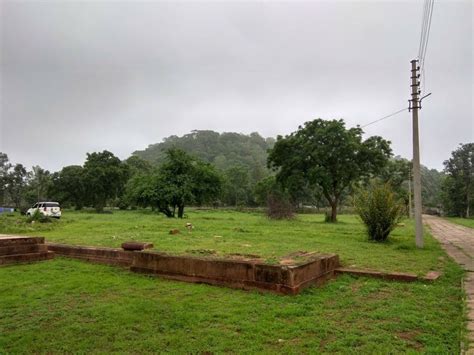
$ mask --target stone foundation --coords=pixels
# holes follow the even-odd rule
[[[54,253],[52,251],[48,251],[48,247],[44,243],[44,237],[26,237],[22,236],[0,235],[0,265],[14,264],[19,263],[32,262],[50,259],[54,257]]]
[[[128,251],[118,248],[94,247],[69,245],[54,243],[47,243],[48,250],[55,252],[58,255],[104,264],[128,267],[132,265],[134,255],[135,251]]]
[[[48,243],[48,249],[60,255],[98,263],[130,267],[131,271],[153,275],[176,280],[225,286],[243,289],[257,289],[268,290],[279,293],[290,294],[297,294],[304,288],[311,285],[321,285],[328,279],[334,277],[334,271],[339,265],[339,257],[334,254],[325,255],[321,254],[312,256],[310,260],[298,265],[268,265],[261,262],[205,258],[189,256],[174,256],[163,253],[148,251],[126,251],[114,248],[76,246],[52,243]]]
[[[262,289],[287,294],[297,294],[304,288],[311,285],[319,285],[334,276],[334,271],[339,265],[338,255],[316,255],[311,260],[299,265],[270,265],[254,262],[219,259],[207,259],[183,256],[172,256],[164,254],[151,252],[142,252],[135,254],[131,268],[132,271],[160,276],[172,279],[217,285],[224,285],[229,287],[245,289]]]

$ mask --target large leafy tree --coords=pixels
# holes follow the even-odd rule
[[[68,205],[74,205],[76,210],[81,210],[86,201],[86,190],[84,174],[84,170],[82,166],[74,165],[64,167],[59,173],[53,174],[53,190],[56,197],[62,203]]]
[[[198,204],[208,203],[217,197],[220,191],[221,183],[221,178],[213,166],[189,155],[183,151],[178,149],[170,149],[163,164],[151,174],[138,174],[130,180],[127,186],[127,194],[132,201],[137,204],[143,206],[150,206],[157,209],[168,217],[175,217],[177,211],[177,216],[181,219],[184,215],[184,210],[185,206],[193,203]]]
[[[120,196],[129,177],[129,171],[127,166],[118,158],[108,151],[104,150],[103,152],[88,153],[83,172],[85,188],[89,202],[99,213],[106,206],[107,200]]]
[[[294,179],[304,179],[309,185],[318,186],[331,207],[330,221],[337,221],[337,208],[345,190],[354,182],[367,175],[378,173],[385,165],[391,154],[390,143],[377,135],[364,140],[362,138],[363,130],[359,127],[347,129],[343,120],[327,120],[317,119],[306,123],[295,132],[284,137],[278,136],[277,141],[268,158],[269,165],[278,171],[277,177],[283,184]]]
[[[458,149],[452,152],[452,157],[444,162],[445,167],[446,179],[443,185],[444,202],[445,208],[449,214],[457,215],[463,217],[469,217],[474,206],[474,143],[461,144]]]

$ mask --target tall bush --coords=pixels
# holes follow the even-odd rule
[[[398,199],[388,183],[378,183],[374,182],[365,190],[361,190],[357,192],[354,199],[356,210],[367,228],[369,240],[381,242],[387,240],[390,234],[402,217],[404,208],[402,203]]]
[[[269,219],[294,219],[294,211],[293,206],[288,198],[282,194],[270,193],[267,199],[267,206],[266,213]]]

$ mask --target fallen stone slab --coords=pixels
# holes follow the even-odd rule
[[[125,242],[121,244],[122,249],[130,251],[139,251],[153,248],[153,244],[152,243],[142,242]]]

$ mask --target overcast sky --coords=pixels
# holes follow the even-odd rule
[[[55,171],[66,165],[83,163],[86,152],[110,150],[124,160],[136,149],[143,149],[169,135],[183,135],[195,129],[248,133],[256,131],[265,136],[291,133],[302,123],[319,117],[324,119],[343,118],[348,126],[363,125],[405,107],[410,96],[410,62],[418,53],[423,1],[387,1],[231,2],[149,2],[89,1],[85,2],[1,1],[1,72],[0,151],[6,152],[11,160],[28,166],[37,165]],[[471,1],[436,1],[426,59],[426,92],[434,93],[425,101],[420,114],[422,164],[441,170],[442,163],[460,143],[474,142],[473,111],[473,6]],[[411,114],[406,112],[363,129],[370,135],[380,135],[391,140],[394,153],[411,159]]]

